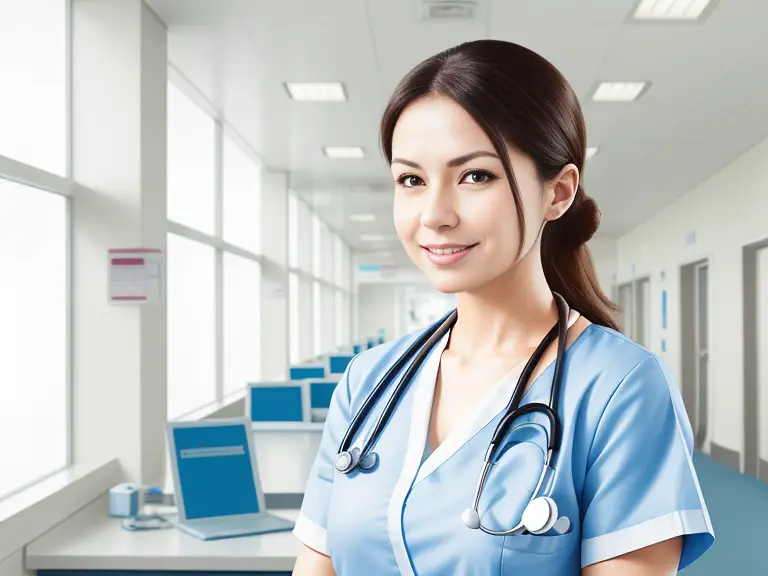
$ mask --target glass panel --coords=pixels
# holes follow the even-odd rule
[[[2,353],[0,368],[0,497],[67,465],[67,289],[67,219],[66,198],[0,179],[0,258],[5,281],[0,282],[0,346]]]
[[[53,173],[65,176],[67,169],[67,154],[66,13],[67,0],[8,0],[0,2],[0,68],[3,88],[0,92],[0,154]]]
[[[254,253],[260,253],[261,247],[260,225],[261,217],[261,167],[228,137],[224,137],[223,142],[223,237],[225,241]]]
[[[244,389],[248,383],[259,381],[261,377],[261,345],[260,332],[261,320],[260,305],[261,269],[259,263],[230,253],[223,253],[224,286],[223,303],[223,354],[224,382],[223,386],[225,394]]]
[[[168,219],[212,236],[215,231],[215,124],[212,118],[206,114],[173,84],[168,84],[168,189],[167,193]]]
[[[168,248],[167,327],[168,335],[168,418],[173,419],[214,401],[216,393],[215,248],[172,234],[168,234]]]

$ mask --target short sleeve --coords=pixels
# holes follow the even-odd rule
[[[679,571],[701,556],[714,543],[714,532],[692,460],[693,439],[690,424],[679,392],[665,366],[654,356],[648,356],[627,375],[616,389],[607,404],[597,426],[588,458],[582,498],[581,568],[678,536],[684,536]]]
[[[350,383],[350,373],[353,365],[359,356],[355,356],[349,364],[334,390],[326,418],[319,449],[310,471],[299,516],[293,531],[294,535],[305,545],[320,553],[328,555],[326,531],[328,510],[333,487],[334,469],[333,463],[339,446],[351,419],[350,408],[351,400]]]

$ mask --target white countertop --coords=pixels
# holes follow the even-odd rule
[[[122,528],[120,520],[108,517],[108,501],[106,494],[28,545],[25,565],[28,570],[46,569],[77,570],[153,570],[240,571],[292,571],[300,544],[291,531],[210,541],[202,541],[175,528],[138,532],[131,532]],[[273,514],[296,520],[299,510],[275,510]]]

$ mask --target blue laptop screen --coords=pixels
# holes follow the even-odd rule
[[[255,386],[250,389],[251,396],[250,400],[251,412],[250,417],[253,422],[303,422],[302,390],[300,386]]]
[[[321,366],[295,366],[290,368],[290,380],[299,380],[311,378],[325,378],[325,369]]]
[[[173,430],[180,488],[187,520],[230,515],[258,513],[259,508],[253,469],[246,438],[246,427],[241,425],[181,427]]]
[[[337,384],[328,382],[310,382],[311,408],[329,408],[334,390]]]
[[[345,371],[350,361],[352,360],[353,356],[349,355],[334,355],[329,357],[329,370],[331,374],[343,374]]]

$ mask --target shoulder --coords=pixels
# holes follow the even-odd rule
[[[624,418],[652,419],[654,414],[665,412],[673,413],[683,429],[684,436],[689,436],[690,432],[687,417],[678,385],[669,365],[659,356],[619,332],[603,326],[591,325],[586,354],[577,361],[586,364],[584,375],[589,383],[588,390],[588,410],[598,422],[611,420],[613,416],[623,414]]]

